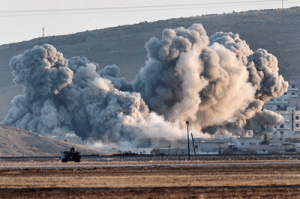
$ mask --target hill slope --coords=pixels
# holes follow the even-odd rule
[[[0,68],[1,72],[0,77],[0,121],[2,121],[7,113],[11,106],[10,102],[14,94],[21,93],[22,88],[13,84],[13,77],[8,63],[11,58],[36,45],[41,45],[46,43],[54,45],[67,58],[78,56],[86,57],[91,61],[98,63],[102,68],[107,65],[117,64],[121,70],[120,76],[132,80],[144,64],[147,59],[147,54],[143,45],[153,36],[160,38],[162,31],[166,28],[189,27],[194,23],[201,23],[204,27],[209,35],[219,31],[238,33],[241,39],[245,40],[253,50],[262,48],[275,55],[279,61],[280,73],[288,80],[298,80],[298,75],[300,71],[298,64],[300,61],[300,43],[299,39],[300,33],[300,8],[255,11],[218,15],[210,15],[186,18],[174,19],[149,23],[146,22],[134,25],[117,27],[79,33],[70,35],[39,38],[29,41],[0,46]]]
[[[90,148],[85,146],[67,143],[60,141],[44,137],[44,136],[24,130],[3,125],[0,124],[0,156],[56,156],[60,155],[60,151],[68,150],[73,146],[82,153],[87,154],[97,154],[104,155],[109,153],[99,150]]]

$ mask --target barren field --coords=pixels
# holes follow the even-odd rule
[[[199,167],[195,166],[160,166],[154,164],[151,166],[138,166],[112,167],[84,169],[80,168],[76,169],[72,168],[62,169],[10,169],[0,170],[0,198],[300,198],[300,173],[299,164],[283,165],[277,164],[265,166],[203,166]],[[4,165],[27,165],[30,163],[19,163],[11,162]],[[120,160],[119,164],[132,165],[132,162],[121,162]],[[30,164],[46,164],[33,162]],[[90,162],[84,162],[80,164],[90,164]],[[71,166],[76,163],[66,163]],[[55,164],[63,164],[61,163],[52,163]]]

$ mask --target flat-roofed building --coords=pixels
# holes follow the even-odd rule
[[[296,137],[300,136],[300,103],[298,93],[298,88],[299,86],[298,81],[289,81],[289,84],[288,91],[283,94],[285,95],[279,96],[280,97],[270,99],[269,101],[265,103],[263,108],[269,110],[273,111],[283,116],[284,118],[284,124],[275,127],[276,131],[273,135],[274,138],[279,138]]]

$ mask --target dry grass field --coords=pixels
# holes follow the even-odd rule
[[[275,165],[261,166],[206,166],[202,167],[190,166],[148,166],[134,167],[130,166],[122,167],[112,167],[85,169],[32,169],[0,170],[0,198],[300,198],[300,169],[298,164],[288,165]],[[66,163],[72,165],[76,163]]]

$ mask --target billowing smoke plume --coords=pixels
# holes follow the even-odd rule
[[[10,64],[15,76],[15,83],[24,85],[24,95],[16,96],[13,101],[14,106],[9,112],[3,123],[43,134],[75,133],[84,139],[92,138],[115,142],[145,137],[179,137],[185,130],[185,122],[189,121],[193,130],[214,133],[228,132],[241,136],[249,136],[245,130],[252,130],[255,135],[267,130],[283,121],[281,116],[269,111],[261,111],[265,101],[283,94],[287,89],[288,85],[278,73],[278,63],[276,58],[265,50],[259,49],[253,52],[246,43],[237,34],[227,33],[217,33],[208,38],[201,24],[195,24],[189,28],[167,29],[163,31],[162,39],[152,38],[146,45],[148,60],[133,82],[128,82],[123,78],[118,78],[119,68],[115,65],[107,66],[101,70],[97,64],[91,62],[85,58],[74,57],[67,61],[53,46],[47,44],[25,51],[23,55],[19,55],[11,59]]]
[[[15,79],[15,83],[21,83],[24,87],[25,95],[16,96],[13,102],[14,107],[9,112],[3,123],[43,134],[48,134],[75,133],[84,139],[91,137],[107,141],[133,140],[137,137],[143,137],[144,134],[151,136],[159,133],[172,133],[176,138],[180,133],[176,123],[169,123],[164,121],[163,117],[159,116],[154,113],[149,113],[148,107],[141,98],[140,93],[132,93],[120,91],[113,86],[109,78],[103,78],[99,75],[107,76],[111,78],[115,77],[117,70],[116,66],[107,67],[103,70],[97,73],[97,65],[89,61],[85,58],[74,57],[67,61],[62,58],[62,54],[57,52],[53,46],[49,45],[44,45],[27,51],[22,55],[16,56],[9,62],[14,71]],[[114,80],[115,83],[121,86],[122,82]]]
[[[197,23],[188,29],[180,28],[173,30],[164,30],[161,41],[153,37],[146,45],[149,59],[146,66],[141,70],[134,84],[135,90],[141,93],[142,97],[151,110],[163,115],[167,120],[174,121],[178,119],[183,123],[189,120],[197,130],[205,130],[218,129],[222,126],[230,126],[239,129],[246,125],[247,121],[256,115],[266,114],[266,112],[260,112],[265,101],[283,94],[287,89],[288,85],[278,73],[278,63],[276,57],[261,49],[254,52],[248,46],[245,41],[241,40],[237,34],[227,33],[217,33],[208,38],[202,26]],[[273,118],[274,123],[282,120]],[[281,116],[274,113],[279,119]],[[248,122],[248,127],[252,122]]]

